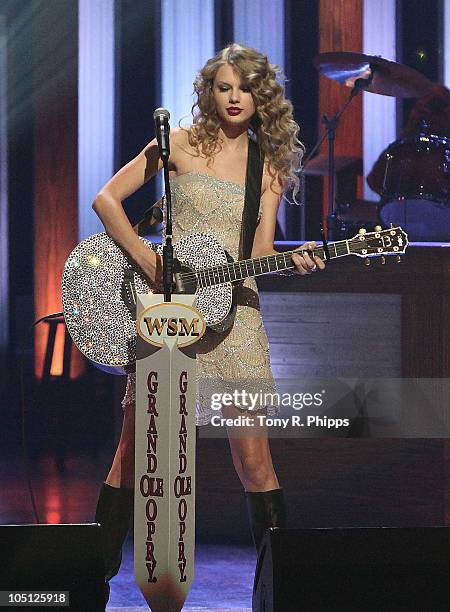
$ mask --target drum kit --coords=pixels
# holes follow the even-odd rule
[[[416,135],[397,140],[389,145],[384,153],[384,173],[379,203],[362,202],[342,204],[336,209],[333,193],[329,202],[329,213],[337,220],[344,232],[346,227],[352,232],[351,219],[362,221],[364,217],[370,222],[375,218],[384,225],[399,225],[408,233],[410,240],[423,241],[450,241],[450,138],[450,134],[433,134],[424,120]],[[410,67],[375,56],[346,52],[333,52],[319,54],[313,61],[320,74],[352,89],[349,99],[342,110],[336,116],[334,130],[340,117],[354,96],[362,90],[376,94],[404,98],[420,98],[430,93],[434,84],[426,77]],[[313,151],[317,150],[326,135],[325,134]],[[368,212],[371,206],[376,209],[376,214]],[[330,168],[330,180],[332,167],[333,159]]]

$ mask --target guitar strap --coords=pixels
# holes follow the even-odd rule
[[[241,250],[243,259],[250,259],[254,237],[256,229],[260,204],[262,178],[263,172],[264,157],[257,142],[249,138],[247,167],[246,172],[245,199],[242,219],[241,240]]]

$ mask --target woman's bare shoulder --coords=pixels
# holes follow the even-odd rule
[[[195,150],[189,142],[189,127],[175,127],[171,132],[171,162],[173,166],[173,169],[178,171],[186,165],[186,162],[191,160],[191,158],[195,156]]]
[[[184,127],[180,127],[176,126],[178,127],[171,128],[170,135],[171,140],[176,146],[183,147],[189,146],[189,138],[190,126]]]

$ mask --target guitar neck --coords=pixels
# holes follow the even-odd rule
[[[290,255],[296,252],[296,250],[292,250],[281,253],[249,259],[213,267],[207,268],[197,272],[197,276],[203,286],[209,286],[222,283],[240,281],[249,277],[253,277],[285,270],[293,269],[295,266]],[[328,244],[329,255],[329,259],[346,256],[351,254],[347,239],[340,241]],[[325,252],[323,246],[319,246],[314,249],[314,254],[323,259],[325,258]]]

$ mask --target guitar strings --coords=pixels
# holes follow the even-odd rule
[[[238,278],[226,280],[225,273],[231,274],[234,270],[239,270],[242,274],[244,265],[246,269],[243,277],[259,275],[295,267],[295,265],[285,265],[282,269],[277,266],[281,259],[285,259],[292,254],[297,252],[301,253],[301,249],[297,249],[276,254],[219,265],[191,272],[181,273],[181,277],[183,281],[198,280],[201,287],[201,281],[203,280],[206,286],[221,284],[238,280]],[[335,254],[332,258],[353,253],[361,253],[369,247],[372,240],[379,240],[379,238],[373,239],[366,236],[363,242],[358,241],[358,239],[338,241],[330,244],[328,248],[334,248]],[[323,257],[324,253],[323,247],[318,247],[313,250],[313,254]],[[258,264],[261,270],[260,274],[249,274],[248,266],[253,267],[255,271]],[[262,271],[263,265],[269,267],[274,262],[277,268],[273,270]],[[214,279],[221,274],[224,276],[223,279]],[[354,242],[352,250],[349,249],[350,242]],[[384,253],[371,253],[374,255],[381,255]],[[339,247],[345,247],[344,251]]]
[[[221,264],[192,272],[181,273],[180,277],[184,280],[194,279],[200,274],[208,273],[209,274],[229,272],[238,267],[241,268],[245,265],[248,269],[248,266],[267,265],[280,259],[289,256],[294,253],[299,252],[298,250],[293,250],[271,255],[263,256],[256,258],[238,261],[225,264]],[[315,255],[323,256],[323,251],[322,247],[319,247],[313,251]],[[279,269],[286,269],[296,266],[293,264],[291,265],[287,265],[283,268],[276,268]],[[265,264],[263,263],[265,259]]]
[[[271,263],[277,263],[277,260],[286,259],[287,256],[297,251],[289,251],[275,255],[270,255],[257,258],[239,261],[210,267],[192,272],[181,273],[180,276],[183,280],[193,280],[201,275],[207,276],[230,273],[234,270],[238,270],[242,273],[243,272],[242,268],[246,266],[245,274],[248,275],[248,270],[249,266],[255,268],[258,264],[259,267],[266,266],[270,268]],[[277,268],[273,270],[268,270],[262,274],[284,269],[295,267],[295,266],[292,262],[292,265],[286,265],[281,268]],[[213,284],[220,284],[227,281],[220,281]]]
[[[226,282],[232,282],[240,280],[250,276],[257,276],[267,274],[273,272],[291,269],[296,266],[291,261],[288,265],[285,258],[293,252],[286,252],[277,256],[269,256],[252,260],[242,260],[237,262],[221,265],[186,273],[181,274],[182,280],[188,282],[194,279],[198,281],[200,286],[210,286],[222,284]],[[331,256],[331,259],[351,253],[343,252]],[[315,251],[316,255],[323,256],[323,252]],[[270,267],[274,262],[277,267]],[[236,278],[231,278],[232,272]],[[356,249],[352,252],[357,252]],[[279,261],[283,258],[284,261]],[[259,265],[259,272],[257,269]]]

